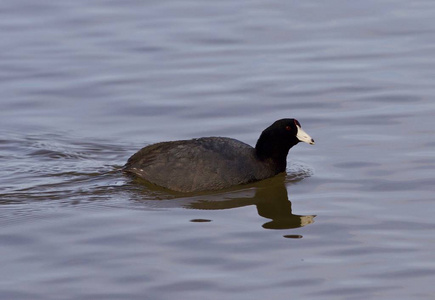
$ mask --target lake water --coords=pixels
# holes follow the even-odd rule
[[[435,1],[263,1],[105,1],[3,0],[0,5],[0,271],[0,299],[153,299],[435,299],[435,223],[434,219],[435,113]],[[277,119],[296,117],[317,143],[313,146],[301,143],[290,151],[287,176],[281,175],[262,182],[210,194],[176,195],[149,187],[122,174],[121,167],[134,152],[149,143],[206,136],[228,136],[254,145],[261,131]]]

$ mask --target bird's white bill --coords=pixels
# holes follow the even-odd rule
[[[315,144],[314,140],[303,130],[300,126],[296,125],[298,130],[298,132],[296,136],[299,140],[299,141],[307,143],[313,145]]]

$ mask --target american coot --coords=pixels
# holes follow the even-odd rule
[[[124,168],[125,172],[132,173],[156,185],[172,190],[182,192],[192,192],[223,189],[232,186],[262,180],[276,175],[286,170],[286,159],[289,149],[301,141],[314,145],[314,140],[302,129],[300,123],[294,119],[282,119],[275,122],[263,131],[254,148],[249,145],[235,139],[223,137],[207,137],[195,139],[157,143],[145,147],[129,158]]]

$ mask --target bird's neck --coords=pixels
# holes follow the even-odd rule
[[[278,144],[272,142],[273,138],[267,135],[262,134],[257,142],[255,149],[256,154],[259,159],[267,163],[272,164],[276,171],[276,174],[286,171],[287,157],[288,153],[290,149],[293,145],[288,143],[286,144]]]

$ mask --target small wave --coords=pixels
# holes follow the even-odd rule
[[[314,171],[312,167],[300,162],[292,162],[287,168],[287,172],[286,181],[287,183],[296,182],[303,180],[304,178],[311,177],[314,173]]]

